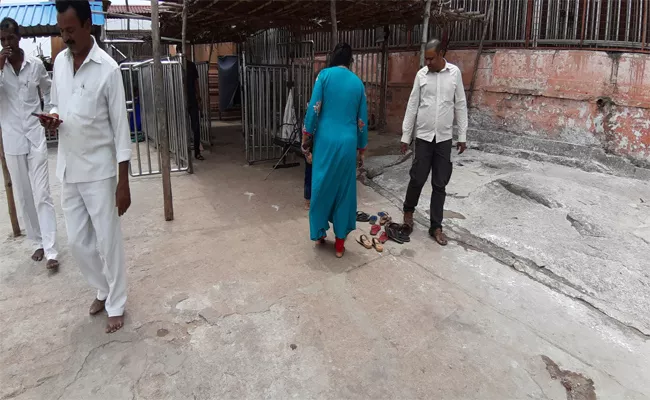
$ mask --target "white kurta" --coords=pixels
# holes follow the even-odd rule
[[[127,295],[125,258],[120,223],[116,207],[117,163],[128,162],[131,156],[131,145],[122,77],[118,64],[95,43],[92,49],[78,71],[74,73],[72,55],[69,50],[62,52],[55,60],[51,97],[52,113],[57,113],[63,122],[59,128],[59,143],[57,163],[57,177],[62,181],[62,204],[71,250],[88,282],[97,289],[97,299],[106,300],[105,307],[109,316],[123,315]]]
[[[0,125],[2,129],[3,141],[8,170],[12,179],[19,215],[25,227],[28,239],[32,241],[35,249],[43,248],[47,259],[56,259],[58,255],[56,248],[56,215],[49,187],[48,158],[47,145],[44,130],[39,120],[30,114],[42,112],[40,104],[39,87],[43,95],[47,107],[49,102],[51,81],[42,63],[38,58],[26,56],[18,75],[8,60],[0,73]]]

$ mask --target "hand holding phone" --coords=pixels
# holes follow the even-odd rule
[[[59,119],[59,116],[56,114],[36,113],[32,113],[32,115],[38,117],[40,121],[42,126],[48,130],[55,130],[64,122]]]

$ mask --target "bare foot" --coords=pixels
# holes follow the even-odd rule
[[[57,260],[51,259],[47,261],[46,266],[47,269],[54,272],[54,271],[58,270],[59,266],[59,262]]]
[[[106,333],[113,333],[117,331],[123,327],[124,323],[124,316],[122,315],[123,316],[118,316],[108,317],[106,331]]]
[[[91,315],[95,315],[99,313],[105,309],[105,299],[104,301],[96,299],[95,299],[91,305],[89,310],[89,314]]]
[[[44,249],[42,248],[38,248],[33,254],[31,258],[35,261],[42,261],[44,257]]]
[[[308,211],[310,210],[310,200],[305,200],[305,202],[304,209]]]

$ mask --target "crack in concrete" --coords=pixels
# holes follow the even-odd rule
[[[587,296],[594,296],[584,289],[572,283],[565,278],[558,275],[543,266],[538,265],[532,261],[517,255],[497,245],[471,233],[467,230],[447,221],[445,228],[455,235],[449,239],[466,249],[476,251],[484,254],[498,262],[509,267],[535,281],[558,293],[575,300],[601,315],[623,330],[628,330],[643,340],[650,340],[650,334],[633,325],[626,323],[607,313],[584,298],[568,293],[557,286],[551,284],[525,269],[517,266],[523,266],[535,272],[541,273],[551,280]],[[402,207],[401,201],[388,191],[370,179],[366,179],[361,182],[370,187],[388,200],[398,208]],[[429,220],[416,209],[414,216],[415,221],[426,228]]]
[[[116,343],[121,343],[123,344],[128,343],[132,343],[132,341],[111,340],[111,341],[104,343],[92,348],[85,357],[80,367],[76,373],[72,381],[67,384],[63,389],[57,400],[59,400],[62,398],[69,387],[76,382],[79,376],[85,367],[87,362],[90,357],[95,351],[103,348],[111,344]]]
[[[509,192],[526,200],[531,201],[544,206],[550,209],[563,207],[560,203],[548,198],[537,192],[529,188],[507,181],[503,179],[497,179],[491,183],[502,185],[501,186]]]
[[[61,375],[61,372],[56,374],[51,375],[41,378],[39,378],[35,384],[24,386],[21,385],[21,388],[17,389],[17,390],[2,397],[1,400],[7,400],[15,398],[30,390],[34,389],[39,387],[51,379]]]

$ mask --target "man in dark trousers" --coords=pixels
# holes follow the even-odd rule
[[[430,207],[430,225],[429,234],[441,245],[447,245],[447,239],[442,230],[443,211],[446,194],[445,189],[452,175],[451,151],[454,117],[458,126],[458,142],[456,146],[460,155],[466,150],[466,134],[468,123],[466,98],[460,69],[443,58],[441,40],[434,39],[426,45],[425,54],[426,66],[419,70],[416,76],[404,118],[401,151],[405,154],[415,135],[415,154],[410,174],[410,179],[403,208],[405,225],[413,226],[413,214],[418,203],[422,189],[432,171],[432,191]]]
[[[194,62],[187,58],[186,63],[187,68],[186,73],[186,91],[188,111],[190,118],[190,123],[193,134],[193,142],[195,158],[198,160],[205,160],[201,153],[200,126],[200,115],[201,101],[199,85],[199,76],[197,68]],[[177,49],[177,54],[184,54],[182,46],[178,44]]]

